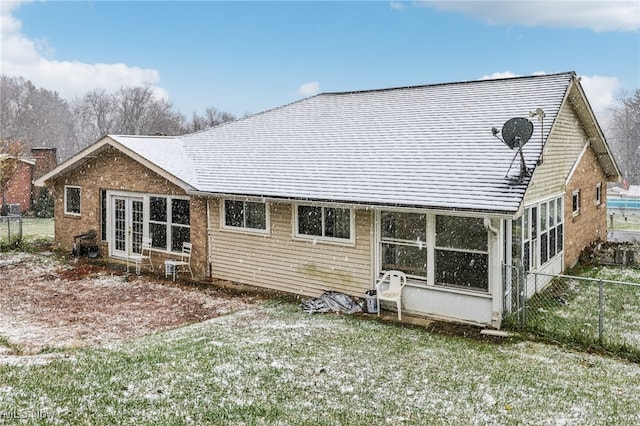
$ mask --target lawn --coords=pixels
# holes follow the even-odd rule
[[[594,280],[584,280],[569,278],[555,279],[549,286],[526,302],[526,329],[551,338],[565,341],[580,342],[586,345],[602,345],[611,350],[625,349],[633,359],[640,359],[640,332],[637,326],[640,322],[640,270],[632,268],[608,267],[584,267],[574,270],[572,274]],[[601,300],[599,283],[595,280],[603,280]],[[602,340],[599,341],[599,329],[602,324]],[[598,309],[602,299],[602,312]]]
[[[53,239],[54,235],[54,219],[22,218],[22,231],[23,237],[26,241],[37,239]],[[0,242],[7,239],[9,232],[10,228],[12,236],[18,234],[19,230],[19,224],[16,222],[9,223],[5,221],[0,223]]]
[[[37,354],[7,355],[16,349],[11,333],[0,335],[0,424],[104,424],[155,425],[159,424],[306,425],[367,425],[372,424],[441,425],[530,424],[551,425],[640,425],[640,365],[613,357],[572,350],[564,346],[528,341],[517,337],[500,340],[481,336],[473,327],[466,336],[435,333],[433,327],[403,326],[377,320],[375,316],[362,315],[304,314],[297,304],[279,298],[237,305],[236,309],[217,309],[216,316],[201,322],[96,343],[96,339],[86,339],[90,346],[49,342]],[[38,262],[24,261],[23,266],[37,269],[37,277],[52,282],[42,288],[56,292],[49,298],[31,298],[49,313],[51,300],[74,295],[68,289],[91,290],[87,281],[65,282],[48,269],[51,259]],[[135,296],[123,301],[138,311],[129,315],[129,322],[141,322],[147,315],[141,304],[146,287],[116,275],[100,272],[98,286],[102,292],[137,286]],[[51,317],[73,327],[75,318],[83,318],[91,310],[78,310],[84,301],[78,299],[73,312],[61,312]],[[603,267],[598,276],[624,280],[638,278],[635,271]],[[607,297],[629,311],[632,296],[612,295]],[[204,307],[215,306],[214,295],[198,302]],[[167,300],[182,296],[171,290]],[[16,315],[24,315],[24,307],[17,307]],[[65,324],[47,324],[57,330]],[[119,309],[111,295],[112,309]],[[0,267],[0,276],[9,269]]]
[[[54,218],[46,219],[23,218],[23,234],[25,238],[54,238]]]
[[[304,314],[297,305],[275,299],[223,316],[176,329],[93,348],[60,350],[12,365],[0,365],[0,421],[26,417],[38,424],[201,424],[268,425],[471,424],[640,424],[640,365],[606,357],[567,350],[557,346],[513,339],[497,343],[476,338],[436,334],[423,327],[405,327],[358,316]]]
[[[640,231],[640,212],[637,210],[626,209],[625,211],[618,209],[614,209],[612,210],[608,210],[608,226],[610,230]],[[610,220],[613,216],[613,222]]]

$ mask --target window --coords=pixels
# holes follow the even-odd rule
[[[315,206],[303,205],[298,205],[296,209],[296,225],[297,229],[296,236],[301,237],[318,237],[329,240],[352,240],[352,209]]]
[[[540,207],[540,263],[543,264],[547,262],[549,258],[548,241],[549,235],[547,232],[547,225],[548,221],[547,208],[548,202],[540,203],[539,209]]]
[[[427,219],[426,214],[393,212],[381,212],[381,267],[382,271],[395,270],[400,270],[411,276],[423,278],[427,277],[428,252],[427,247]]]
[[[64,202],[65,208],[65,214],[74,215],[80,216],[81,212],[81,188],[76,186],[65,186]]]
[[[602,183],[598,182],[596,185],[596,205],[601,205],[602,203]]]
[[[181,251],[182,249],[183,242],[190,242],[190,205],[189,200],[183,199],[171,199],[171,251]]]
[[[524,211],[523,216],[513,221],[512,230],[512,257],[515,261],[521,257],[516,254],[520,253],[525,271],[533,270],[555,258],[563,249],[563,232],[562,197],[557,197],[526,207]],[[539,226],[536,226],[539,214]],[[523,224],[522,229],[519,224]]]
[[[445,216],[438,216],[436,218],[435,261],[435,284],[440,285],[460,287],[488,291],[488,236],[482,218],[476,218]]]
[[[579,191],[574,191],[572,194],[572,214],[575,216],[579,214],[580,212],[580,201],[581,203],[580,196],[580,191],[578,190]]]
[[[268,212],[266,203],[230,200],[225,200],[222,213],[223,217],[223,227],[229,229],[239,229],[247,231],[252,231],[267,232],[268,228]]]
[[[101,208],[101,222],[100,226],[101,232],[101,241],[107,241],[107,190],[101,188],[100,192]]]
[[[154,248],[179,252],[182,250],[182,242],[190,242],[190,204],[188,199],[151,196],[149,199],[149,233],[152,239],[152,244]]]

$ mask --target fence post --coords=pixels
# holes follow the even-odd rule
[[[598,283],[599,287],[599,298],[598,317],[599,315],[598,322],[598,341],[601,345],[602,344],[603,334],[603,320],[604,322],[603,315],[603,281],[599,279]]]
[[[518,289],[519,301],[519,306],[521,314],[521,319],[520,317],[521,322],[520,327],[524,330],[526,323],[526,312],[525,314],[526,308],[526,273],[524,267],[521,267],[518,275],[520,276]]]

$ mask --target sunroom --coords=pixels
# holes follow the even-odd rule
[[[376,212],[375,224],[376,238],[375,256],[378,274],[390,270],[399,270],[407,273],[408,281],[404,289],[403,307],[408,313],[423,314],[480,323],[491,323],[495,311],[499,311],[499,305],[494,304],[494,299],[500,299],[502,293],[501,282],[501,250],[498,242],[500,219],[485,216],[459,215],[426,211],[405,211],[381,210]]]

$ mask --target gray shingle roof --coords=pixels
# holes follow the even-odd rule
[[[541,108],[546,112],[544,139],[559,110],[573,75],[572,73],[545,76],[425,86],[361,92],[321,94],[265,113],[186,137],[185,147],[197,170],[199,182],[198,189],[207,192],[392,205],[513,212],[518,208],[527,184],[512,185],[507,175],[514,153],[491,134],[491,126],[499,127],[508,119],[518,116],[528,117],[529,111]],[[540,123],[536,122],[533,136],[524,150],[528,166],[533,166],[541,153]],[[517,162],[509,174],[518,174]]]
[[[524,149],[527,166],[533,167],[541,154],[542,146],[566,96],[574,73],[550,75],[342,93],[325,93],[202,132],[175,138],[165,138],[161,149],[158,142],[119,136],[118,141],[139,153],[201,192],[294,199],[331,201],[372,205],[388,205],[510,213],[517,211],[528,184],[528,178],[515,185],[510,178],[519,173],[518,159],[508,171],[515,153],[492,135],[491,127],[499,128],[511,117],[527,117],[530,111],[541,107],[546,113],[543,136],[540,122],[534,120],[534,134]]]
[[[110,138],[121,144],[133,152],[139,154],[145,159],[176,177],[194,188],[198,188],[198,182],[197,175],[193,166],[192,161],[187,154],[185,148],[185,142],[184,138],[178,137],[154,136],[140,136],[110,135]]]

